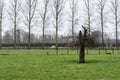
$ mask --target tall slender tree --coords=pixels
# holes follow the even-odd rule
[[[69,20],[71,24],[72,36],[72,42],[74,46],[75,38],[75,27],[78,23],[78,0],[69,0],[70,4],[69,2],[70,8],[70,12],[68,13],[69,15],[70,20]]]
[[[85,12],[85,15],[87,19],[86,20],[86,24],[88,28],[88,33],[90,36],[91,31],[91,27],[93,19],[93,14],[92,14],[94,9],[93,8],[93,4],[92,0],[83,0],[83,1],[85,5],[85,10],[86,8]]]
[[[101,38],[102,36],[102,46],[104,49],[104,32],[105,20],[106,20],[105,17],[106,19],[105,12],[106,0],[98,0],[97,6],[98,8],[98,13],[100,17],[100,23],[102,35]]]
[[[31,37],[30,39],[31,32],[31,28],[34,26],[32,24],[34,20],[36,14],[37,8],[37,4],[38,0],[25,0],[25,2],[26,2],[24,7],[22,8],[23,14],[25,18],[26,22],[25,24],[27,25],[28,29],[28,49],[32,48],[31,47],[30,44],[31,40],[30,42]]]
[[[55,20],[56,34],[56,54],[58,54],[58,32],[60,25],[60,24],[62,20],[63,19],[61,19],[63,15],[64,1],[65,0],[53,0],[53,8],[54,12],[53,10],[54,14],[53,12]]]
[[[49,0],[43,0],[43,8],[41,9],[43,9],[41,13],[40,13],[42,21],[42,47],[44,50],[44,46],[45,36],[45,29],[47,25],[49,20],[48,9]]]
[[[3,16],[3,12],[4,4],[3,0],[0,0],[0,48],[2,48],[2,26]]]
[[[111,22],[115,25],[115,29],[116,41],[116,49],[118,49],[118,25],[120,22],[120,16],[119,18],[120,14],[120,9],[119,11],[120,7],[120,0],[112,0],[111,2],[112,8],[111,6],[112,15],[113,17],[111,18],[115,19]]]
[[[14,48],[16,49],[17,45],[16,41],[17,42],[16,36],[17,38],[16,32],[17,34],[17,26],[19,25],[20,19],[20,13],[19,15],[20,11],[20,2],[17,0],[13,0],[9,2],[11,3],[10,6],[10,10],[8,11],[10,19],[10,21],[14,27],[13,26],[14,34]]]

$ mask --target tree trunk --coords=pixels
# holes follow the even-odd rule
[[[30,39],[31,35],[30,25],[29,24],[29,28],[28,37],[28,49],[32,48],[31,47],[30,45],[30,41],[31,37]]]
[[[80,60],[79,58],[79,63],[85,63],[85,47],[83,43],[80,48],[80,52],[79,56]]]
[[[86,28],[82,26],[84,30],[84,34],[83,35],[81,30],[79,33],[79,37],[80,47],[79,59],[79,63],[85,63],[85,45],[86,41],[87,29]]]
[[[0,21],[0,50],[2,47],[2,18]]]
[[[57,14],[56,19],[56,54],[58,54],[58,15],[56,11],[56,16]]]
[[[42,49],[44,49],[44,37],[45,25],[44,20],[43,22],[43,28],[42,39]]]

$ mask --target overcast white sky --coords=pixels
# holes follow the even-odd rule
[[[68,24],[67,26],[68,22],[68,19],[65,17],[68,16],[69,10],[68,11],[69,7],[69,0],[66,0],[65,7],[64,6],[65,10],[64,8],[64,14],[62,15],[66,18],[65,19],[63,27],[64,26],[63,30],[61,26],[60,31],[61,32],[62,30],[62,34],[65,34],[69,29],[68,28]],[[6,6],[5,7],[7,8],[5,8],[8,12],[10,9],[9,10],[10,6],[9,8],[10,5],[10,1],[13,1],[11,0],[5,0],[5,4]],[[83,12],[80,12],[80,9],[82,9],[83,4],[81,4],[82,2],[82,0],[79,0],[80,4],[80,7],[78,9],[81,14]],[[7,24],[4,25],[7,27],[3,28],[4,30],[8,30],[8,27],[10,24],[9,25],[7,21]],[[37,5],[42,6],[40,4],[42,3],[40,1],[42,0],[38,0],[40,3]],[[24,3],[25,0],[19,0],[22,1]],[[22,27],[25,29],[26,27]],[[77,30],[77,31],[81,28],[75,30]],[[37,33],[39,32],[37,31],[36,31]],[[6,23],[6,21],[4,22]],[[51,32],[53,32],[52,30]],[[52,10],[52,9],[51,8],[51,10]],[[78,13],[78,15],[79,15],[79,14]],[[53,31],[53,28],[52,29]],[[26,29],[26,30],[27,30],[28,29]],[[37,28],[37,30],[38,30],[38,29]]]
[[[85,25],[85,17],[82,17],[86,15],[84,15],[85,13],[85,7],[83,1],[84,0],[79,0],[78,6],[79,4],[78,11],[79,14],[78,14],[80,21],[78,25],[78,27],[77,25],[75,29],[76,31],[77,33],[79,31],[81,26],[84,25]],[[63,35],[67,33],[66,32],[70,31],[69,30],[70,24],[69,26],[70,23],[68,21],[68,16],[67,18],[69,11],[69,0],[66,1],[64,12],[64,15],[63,15],[65,19],[64,18],[64,22],[63,27],[61,27],[59,32],[63,34]],[[107,32],[109,34],[113,37],[114,35],[115,34],[111,34],[114,30],[115,32],[115,29],[114,29],[112,24],[108,23],[106,23],[106,27],[104,32]],[[2,28],[5,30],[7,30],[9,28],[10,24],[9,20],[7,23],[7,19],[6,22],[5,20],[3,24],[6,26]],[[98,23],[99,22],[94,22],[93,26],[92,24],[92,29],[96,29],[94,28],[99,29],[100,29],[100,27]],[[5,2],[6,7],[6,11],[10,10],[9,9],[9,1],[12,1],[10,0],[4,0]],[[52,33],[50,34],[54,33],[55,29],[51,28],[52,29],[48,31]],[[33,32],[35,33],[36,32],[37,33],[41,31],[42,30],[36,29],[34,30],[37,30]],[[92,5],[93,3],[93,7],[96,3],[95,4],[96,0],[95,0],[91,0],[93,1]],[[27,27],[21,27],[26,30],[27,30]],[[107,7],[109,7],[109,3],[107,3]],[[24,0],[19,0],[22,1],[24,4]],[[96,13],[93,12],[93,14],[96,14]],[[106,1],[111,1],[109,0],[108,0]],[[39,4],[38,4],[39,6],[41,5]],[[95,8],[94,6],[93,8]],[[94,15],[96,16],[98,15]],[[96,9],[95,10],[96,12]],[[109,12],[109,9],[108,10]]]

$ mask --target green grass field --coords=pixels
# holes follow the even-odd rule
[[[84,64],[78,64],[78,55],[76,50],[73,50],[69,51],[69,54],[71,55],[66,55],[68,51],[62,50],[59,51],[59,55],[55,55],[55,51],[53,50],[49,50],[49,55],[46,55],[47,51],[41,50],[33,50],[29,51],[25,50],[0,50],[0,80],[120,80],[120,54],[117,53],[109,55],[105,54],[100,54],[99,56],[98,51],[92,50],[91,52],[90,50],[88,55],[86,55],[86,63]]]

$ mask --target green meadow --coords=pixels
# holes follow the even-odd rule
[[[0,50],[0,80],[120,80],[120,54],[115,51],[117,53],[111,54],[105,54],[102,50],[100,55],[98,50],[89,50],[89,54],[86,54],[86,63],[84,64],[79,64],[78,61],[79,57],[78,56],[78,51],[76,50],[70,50],[68,55],[66,50],[59,50],[59,54],[57,55],[55,54],[55,50]],[[45,54],[48,53],[49,53],[49,55]],[[109,51],[107,52],[111,52],[113,51]]]

